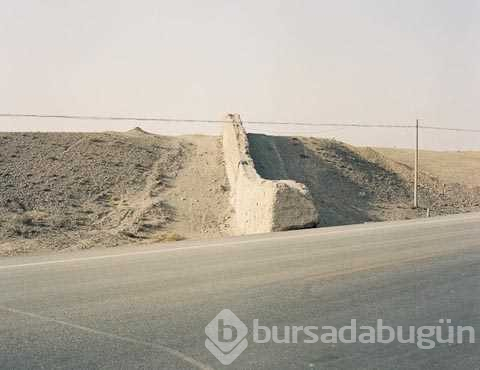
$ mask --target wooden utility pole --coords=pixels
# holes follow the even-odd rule
[[[414,172],[415,170],[414,179],[414,208],[418,208],[418,193],[417,195],[418,187],[418,170],[419,150],[419,121],[417,118],[416,123],[416,140],[415,155],[415,159]]]

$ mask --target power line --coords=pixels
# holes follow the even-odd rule
[[[264,125],[282,125],[299,126],[322,127],[348,127],[371,128],[416,128],[416,125],[406,124],[378,124],[356,123],[322,123],[300,122],[290,122],[268,121],[244,121],[245,124]],[[421,129],[436,130],[451,131],[464,132],[480,132],[480,129],[474,129],[458,128],[435,126],[431,126],[419,125],[418,127]]]
[[[478,129],[473,129],[455,128],[444,127],[432,126],[427,126],[421,125],[418,127],[422,129],[435,130],[451,131],[464,132],[480,132],[480,130]]]
[[[101,116],[79,115],[61,115],[39,114],[28,114],[6,113],[0,113],[0,117],[22,118],[43,118],[64,119],[87,120],[101,120],[124,121],[141,121],[164,122],[172,122],[195,123],[226,123],[231,121],[215,120],[208,120],[188,119],[168,118],[146,117],[134,117],[112,116]]]
[[[64,119],[87,120],[133,121],[146,122],[167,122],[190,123],[212,123],[217,124],[228,123],[231,121],[221,120],[193,119],[167,118],[163,117],[108,116],[86,115],[65,115],[43,114],[7,113],[0,113],[0,117],[11,118],[43,118]],[[343,123],[299,122],[277,121],[244,121],[243,123],[249,125],[267,125],[317,127],[340,127],[363,128],[384,128],[388,129],[395,128],[403,128],[414,129],[416,125],[401,123],[386,124],[378,123]],[[436,130],[462,132],[480,132],[479,129],[456,128],[425,125],[419,125],[420,129]]]
[[[204,123],[227,123],[232,122],[225,120],[215,120],[193,119],[166,118],[160,117],[142,117],[106,116],[73,115],[31,114],[7,113],[0,113],[0,117],[37,118],[71,119],[82,120],[103,120],[126,121],[139,121],[162,122]],[[323,127],[345,127],[398,128],[413,128],[413,125],[399,124],[374,124],[352,123],[324,123],[290,122],[268,121],[243,121],[244,124],[261,125],[279,125],[300,126]]]
[[[257,121],[244,121],[243,123],[247,124],[260,125],[280,125],[297,126],[320,127],[342,127],[365,128],[407,128],[412,129],[416,128],[416,125],[398,124],[375,124],[353,123],[315,123],[293,122],[279,122]],[[431,126],[419,125],[419,129],[460,132],[480,133],[480,129],[474,129],[458,128],[435,126]]]
[[[414,125],[402,124],[377,124],[355,123],[323,123],[301,122],[291,122],[269,121],[242,121],[246,124],[261,125],[281,125],[298,126],[321,127],[348,127],[371,128],[414,128]]]

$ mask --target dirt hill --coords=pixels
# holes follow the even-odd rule
[[[148,134],[138,128],[124,133],[0,133],[0,255],[7,255],[47,249],[61,250],[93,247],[97,246],[108,247],[131,242],[166,240],[175,240],[191,237],[217,236],[229,233],[230,208],[228,201],[228,186],[223,168],[220,138],[200,136],[180,137],[164,137]]]
[[[10,255],[35,251],[83,249],[95,247],[111,247],[121,244],[212,237],[231,234],[232,211],[229,202],[229,187],[224,168],[221,138],[208,136],[169,137],[152,135],[137,128],[125,133],[0,133],[0,255]],[[423,170],[420,177],[420,209],[412,210],[412,173],[411,152],[389,149],[357,148],[337,141],[315,138],[280,137],[249,134],[250,150],[258,172],[267,179],[292,179],[306,184],[312,193],[322,226],[425,217],[427,206],[433,215],[480,210],[480,154],[422,152],[420,157]]]
[[[431,215],[437,215],[480,210],[480,183],[472,183],[471,172],[480,170],[480,154],[476,155],[472,161],[472,153],[467,161],[452,157],[445,165],[457,169],[456,176],[444,176],[445,169],[438,164],[450,157],[448,153],[439,153],[436,166],[427,167],[430,172],[422,171],[420,175],[419,210],[412,209],[413,170],[409,161],[401,161],[402,151],[388,150],[378,150],[371,148],[358,148],[333,140],[315,138],[271,136],[256,134],[249,134],[250,148],[258,172],[264,177],[270,179],[292,179],[306,184],[312,194],[319,213],[320,226],[326,226],[388,220],[406,219],[425,216],[427,207],[431,209]],[[428,152],[429,156],[435,156],[433,152]]]

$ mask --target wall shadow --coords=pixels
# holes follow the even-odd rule
[[[387,208],[402,208],[406,210],[410,196],[408,190],[408,184],[397,174],[365,159],[345,144],[334,140],[315,138],[301,138],[278,136],[271,136],[260,134],[249,134],[250,152],[258,172],[264,178],[273,180],[290,179],[303,183],[307,186],[312,194],[319,216],[319,226],[332,226],[384,220]]]

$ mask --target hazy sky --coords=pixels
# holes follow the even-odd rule
[[[328,0],[295,1],[291,0],[169,0],[81,0],[0,0],[0,112],[57,113],[69,114],[161,116],[187,118],[218,119],[228,112],[239,112],[245,120],[311,121],[316,122],[414,123],[416,117],[439,126],[480,128],[480,0]],[[404,130],[308,128],[293,127],[291,132],[329,136],[354,143],[382,146],[412,146],[414,133]],[[0,118],[0,131],[23,130],[126,130],[136,123],[13,119]],[[423,132],[421,143],[424,148],[480,149],[480,134],[437,133]],[[174,124],[143,124],[142,128],[159,133],[184,132],[219,132],[219,128]],[[290,129],[275,127],[270,132],[286,132]]]

